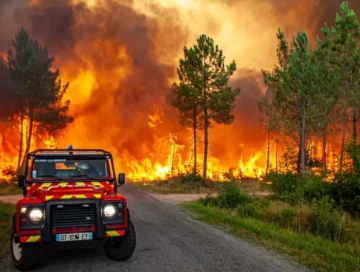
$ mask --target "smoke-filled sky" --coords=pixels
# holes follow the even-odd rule
[[[189,138],[179,133],[185,131],[178,125],[176,118],[177,112],[166,103],[170,85],[176,78],[175,70],[184,45],[192,46],[200,34],[210,35],[223,50],[227,61],[235,60],[239,69],[230,83],[242,90],[237,102],[234,125],[228,126],[215,126],[210,132],[210,154],[216,158],[213,163],[236,167],[242,144],[249,156],[263,147],[266,141],[265,134],[258,121],[257,101],[265,91],[260,72],[262,68],[271,69],[276,61],[276,32],[279,27],[290,37],[300,30],[306,30],[312,41],[325,21],[332,26],[340,0],[172,0],[4,0],[0,1],[0,52],[5,53],[11,46],[11,40],[23,25],[31,36],[48,45],[49,51],[55,58],[55,67],[59,68],[62,79],[71,82],[66,98],[71,99],[71,112],[76,120],[58,141],[63,145],[71,142],[74,146],[103,147],[111,150],[120,157],[139,162],[147,158],[164,162],[168,154],[167,138],[170,133],[178,132],[180,143],[189,144]],[[349,5],[360,14],[360,1],[352,0]]]

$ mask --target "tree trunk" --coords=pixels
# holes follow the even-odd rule
[[[340,160],[339,167],[340,172],[342,172],[343,168],[344,153],[345,145],[346,129],[346,119],[344,119],[343,124],[342,138],[341,147]]]
[[[323,169],[326,173],[327,169],[327,165],[326,158],[327,160],[326,153],[326,149],[327,145],[326,141],[327,141],[326,133],[326,129],[325,128],[323,135],[323,140],[322,155],[322,159]]]
[[[267,155],[266,170],[266,176],[268,173],[269,168],[270,154],[270,143],[271,135],[271,131],[269,128],[268,133],[267,148]]]
[[[306,117],[306,109],[307,108],[303,107],[302,119],[301,126],[301,135],[300,139],[301,155],[301,175],[304,176],[305,174],[305,135]]]
[[[278,171],[278,139],[277,138],[275,144],[276,142],[275,150],[276,164],[275,169],[276,167],[276,174]]]
[[[355,146],[357,142],[357,122],[356,109],[355,102],[352,109],[353,115],[353,119],[352,117],[353,125],[353,142]]]
[[[20,168],[22,173],[26,172],[25,171],[25,167],[27,155],[28,154],[30,150],[32,137],[33,127],[34,120],[33,119],[33,115],[31,112],[29,115],[29,128],[26,141],[26,147],[22,161],[21,166]]]
[[[357,155],[357,151],[356,153],[355,150],[357,150],[357,121],[356,108],[356,104],[354,100],[352,110],[353,133],[353,138],[354,152],[355,152],[353,158],[353,169],[357,172],[359,172],[359,163]]]
[[[301,139],[299,139],[298,146],[297,162],[297,174],[300,174],[301,172],[301,149],[302,151],[301,143]],[[300,131],[300,136],[301,134],[301,129]]]
[[[176,145],[175,138],[173,138],[172,149],[171,163],[171,167],[170,172],[171,176],[173,175],[174,161],[175,157]]]
[[[19,176],[20,172],[21,174],[20,169],[22,157],[23,143],[23,128],[24,114],[23,109],[21,106],[20,117],[20,131],[19,148],[18,158],[17,167],[17,173]]]
[[[207,164],[208,146],[208,119],[207,110],[205,110],[204,113],[204,151],[203,168],[203,179],[207,185]]]
[[[193,117],[193,147],[194,157],[193,174],[196,175],[197,173],[197,130],[197,113],[196,108],[194,108]]]

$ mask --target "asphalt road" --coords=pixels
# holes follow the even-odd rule
[[[279,271],[308,271],[300,266],[277,254],[270,252],[248,242],[236,239],[201,222],[195,221],[182,212],[178,206],[155,199],[147,193],[139,190],[130,185],[124,185],[120,190],[128,199],[131,211],[131,215],[137,232],[137,247],[132,258],[123,263],[112,261],[106,257],[101,246],[94,252],[82,249],[58,251],[47,251],[42,265],[35,271],[68,272],[74,271],[79,272],[97,271],[103,272],[120,271],[163,272],[222,271],[240,271],[244,272],[249,271],[253,272],[262,271],[266,272]],[[15,271],[9,256],[1,260],[0,271]]]

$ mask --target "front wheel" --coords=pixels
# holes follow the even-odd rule
[[[136,246],[136,235],[135,228],[132,222],[129,219],[128,233],[126,236],[113,238],[108,238],[104,244],[104,248],[105,252],[109,258],[118,261],[126,261],[132,256]]]
[[[11,236],[10,243],[10,248],[12,260],[14,265],[18,270],[23,271],[28,271],[34,269],[39,264],[41,257],[41,248],[40,244],[36,243],[16,243],[15,240],[15,235],[13,231]]]

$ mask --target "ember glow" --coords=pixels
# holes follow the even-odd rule
[[[170,84],[176,79],[176,69],[184,45],[192,46],[199,35],[204,33],[212,37],[224,52],[227,61],[235,60],[239,69],[231,84],[242,89],[235,110],[235,122],[230,126],[214,125],[209,132],[209,178],[223,180],[229,172],[235,176],[260,177],[265,173],[267,134],[258,121],[259,111],[256,103],[265,91],[259,69],[270,69],[276,61],[276,32],[279,26],[290,36],[301,28],[311,32],[325,21],[321,19],[327,11],[317,10],[321,4],[313,1],[281,1],[247,0],[243,1],[195,0],[156,0],[146,1],[94,0],[90,1],[72,0],[16,0],[0,5],[0,20],[3,25],[10,25],[0,36],[0,51],[3,56],[11,46],[11,40],[23,25],[32,36],[48,46],[50,52],[55,58],[54,66],[60,69],[61,80],[71,82],[65,98],[71,100],[70,112],[76,121],[55,138],[49,135],[36,135],[31,149],[47,147],[53,148],[57,147],[64,148],[70,143],[75,148],[102,148],[111,151],[115,157],[117,171],[125,172],[130,180],[163,179],[169,176],[189,171],[188,165],[192,166],[193,150],[191,132],[178,124],[177,111],[170,106],[168,96]],[[20,123],[15,121],[10,123],[0,123],[0,170],[17,165]],[[200,169],[202,156],[202,131],[198,135],[198,160]],[[304,14],[311,14],[319,11],[319,21],[309,23]],[[271,148],[271,164],[275,166],[275,149]],[[334,3],[335,11],[338,3]]]

